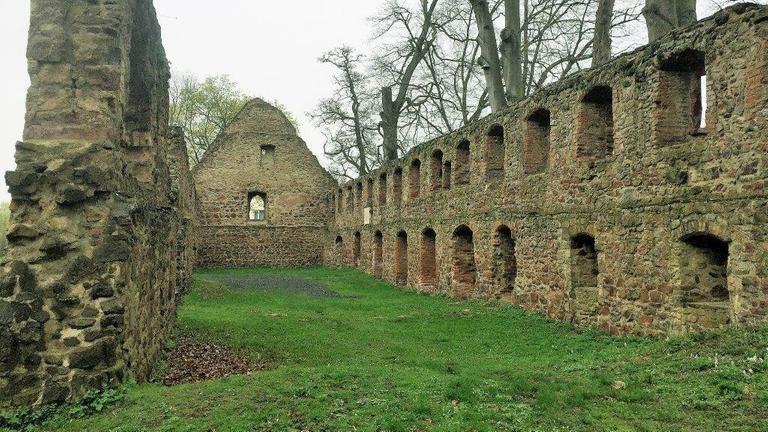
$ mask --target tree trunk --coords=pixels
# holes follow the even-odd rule
[[[646,20],[649,38],[649,42],[653,42],[657,40],[674,29],[695,23],[697,19],[696,10],[696,0],[646,0],[646,4],[643,10],[643,14]]]
[[[492,111],[497,112],[505,108],[507,104],[502,77],[501,65],[494,27],[487,0],[470,0],[477,23],[478,31],[478,40],[481,50],[481,66],[483,68]]]
[[[654,42],[670,31],[677,27],[677,23],[676,0],[646,0],[646,4],[642,11],[645,18],[648,34],[649,42]]]
[[[592,65],[597,66],[608,62],[611,58],[611,30],[613,13],[615,0],[599,0],[596,15],[595,29],[593,43],[593,52]]]
[[[397,83],[397,94],[394,98],[392,87],[382,87],[382,103],[381,124],[383,140],[384,159],[387,161],[397,159],[398,155],[398,128],[401,112],[405,107],[408,97],[408,93],[411,81],[419,65],[425,57],[433,42],[430,38],[434,26],[433,15],[439,0],[433,0],[429,3],[425,0],[421,0],[423,21],[419,35],[412,43],[412,52]]]
[[[678,27],[684,27],[695,23],[697,20],[696,0],[676,0],[676,10],[678,21]]]
[[[394,106],[392,91],[392,87],[384,87],[381,89],[382,99],[381,126],[383,139],[383,149],[385,162],[397,159],[398,155],[397,148],[397,129],[398,115]]]
[[[501,50],[504,74],[504,79],[506,86],[506,99],[510,101],[524,97],[523,77],[522,72],[521,39],[520,8],[519,0],[505,0],[505,28],[501,34]]]

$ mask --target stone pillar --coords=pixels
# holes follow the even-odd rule
[[[143,380],[174,318],[177,272],[175,240],[182,224],[173,200],[165,146],[169,73],[151,0],[108,1],[104,0],[32,0],[28,53],[30,82],[24,138],[16,147],[17,170],[5,174],[12,197],[8,255],[0,285],[0,406],[57,402],[74,399],[86,391],[119,382],[129,373]]]

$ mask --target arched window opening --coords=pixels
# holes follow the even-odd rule
[[[442,187],[446,190],[450,190],[452,185],[452,161],[446,161],[443,165],[443,183]]]
[[[353,266],[358,267],[360,263],[361,249],[361,243],[362,245],[361,236],[361,232],[354,232],[353,259]]]
[[[365,196],[366,194],[366,207],[371,208],[373,207],[374,199],[374,181],[371,177],[367,180],[366,187],[366,191]]]
[[[354,209],[354,192],[353,187],[354,186],[350,185],[347,187],[346,198],[346,202],[347,212],[351,213]]]
[[[383,273],[383,235],[381,231],[376,231],[374,235],[373,260],[373,273],[376,278],[381,278]]]
[[[719,328],[730,323],[730,296],[728,279],[729,244],[710,233],[695,233],[682,238],[681,263],[681,289],[679,297],[684,308],[684,319],[689,323],[705,328]]]
[[[462,140],[458,145],[456,149],[455,166],[455,185],[461,185],[469,183],[470,179],[470,166],[471,162],[470,155],[470,142],[467,140]]]
[[[525,128],[523,144],[523,157],[524,173],[529,174],[543,173],[547,169],[550,146],[550,126],[551,119],[549,110],[544,109],[539,109],[533,113],[527,118]]]
[[[382,173],[379,177],[378,202],[380,206],[385,206],[387,202],[387,173]]]
[[[408,182],[409,182],[409,194],[410,198],[415,198],[419,197],[420,193],[420,173],[421,163],[419,159],[414,159],[410,166]]]
[[[517,275],[517,265],[515,249],[515,242],[509,227],[503,225],[498,227],[495,233],[493,245],[494,273],[494,285],[498,288],[497,297],[502,298],[510,297],[514,293],[515,283]]]
[[[396,283],[402,286],[406,286],[408,283],[408,239],[405,231],[400,231],[397,235],[397,242],[395,252],[395,269]]]
[[[275,155],[275,145],[262,145],[260,154],[261,156],[260,163],[261,161],[262,166],[269,166],[274,163]]]
[[[344,244],[342,236],[338,235],[335,240],[335,249],[337,261],[339,265],[344,265],[345,261]]]
[[[590,160],[600,159],[612,154],[614,145],[613,130],[613,93],[611,87],[605,86],[597,86],[588,92],[582,100],[579,109],[577,125],[576,154],[578,158]]]
[[[431,185],[432,191],[439,191],[443,186],[443,178],[444,174],[443,169],[443,152],[439,150],[435,150],[431,155],[430,164],[430,171]]]
[[[691,135],[699,135],[705,133],[706,115],[705,109],[706,89],[706,69],[704,52],[691,49],[687,49],[673,55],[661,62],[661,66],[658,91],[658,98],[660,102],[657,106],[657,111],[654,116],[656,137],[660,143],[672,143],[682,140]]]
[[[504,168],[505,150],[504,133],[504,129],[501,125],[495,124],[489,130],[486,137],[485,154],[486,176],[488,178],[494,178],[503,176]]]
[[[401,204],[402,194],[402,169],[399,167],[394,170],[393,176],[393,191],[392,200],[397,204]]]
[[[363,198],[363,184],[362,182],[358,182],[356,183],[355,194],[355,207],[358,208],[362,208]]]
[[[336,195],[337,213],[341,214],[343,210],[343,190],[339,188]]]
[[[571,295],[573,302],[573,312],[576,317],[582,317],[590,314],[596,309],[599,298],[598,283],[598,277],[599,273],[598,264],[598,253],[595,246],[595,238],[587,234],[579,234],[572,237],[570,241],[571,269],[571,280],[572,290]]]
[[[266,195],[259,193],[251,193],[248,198],[249,206],[249,220],[251,221],[262,222],[266,220]]]
[[[471,229],[464,224],[455,230],[453,234],[452,281],[452,289],[455,296],[462,298],[470,297],[474,291],[474,287],[477,277],[477,269],[475,263],[474,252],[473,233]]]
[[[420,278],[419,282],[423,290],[430,292],[436,291],[437,287],[436,241],[436,234],[433,229],[427,228],[422,232],[420,256]]]

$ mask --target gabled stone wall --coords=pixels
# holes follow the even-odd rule
[[[336,182],[321,166],[284,114],[278,109],[260,99],[254,99],[246,105],[229,127],[219,136],[193,171],[198,197],[199,218],[198,263],[201,267],[297,266],[318,265],[322,263],[322,254],[332,211],[329,191],[334,189]],[[249,199],[256,194],[266,201],[266,218],[261,221],[249,220]]]
[[[74,399],[85,392],[132,376],[141,381],[147,377],[175,317],[176,293],[186,287],[193,258],[189,251],[194,196],[183,141],[168,134],[168,66],[151,0],[108,1],[104,0],[32,0],[28,54],[31,87],[28,92],[26,124],[23,141],[16,146],[17,169],[5,175],[12,197],[12,220],[8,236],[10,244],[0,283],[0,406],[56,402]]]
[[[353,265],[410,289],[446,293],[461,297],[498,298],[559,319],[598,326],[614,334],[667,334],[767,321],[768,305],[768,198],[766,191],[768,136],[768,8],[742,3],[600,67],[575,74],[464,129],[419,146],[400,159],[363,178],[344,184],[335,192],[335,224],[326,241],[327,264]],[[728,245],[727,264],[691,265],[689,236],[701,235]],[[711,291],[722,285],[720,275],[708,276],[712,267],[726,274],[727,296],[712,294],[710,301],[693,301],[680,295],[694,281],[715,278]],[[701,73],[706,73],[706,129],[694,123],[697,87]],[[370,223],[365,221],[368,206],[373,207]],[[428,257],[433,242],[436,257]],[[713,256],[713,251],[702,251],[700,256]]]

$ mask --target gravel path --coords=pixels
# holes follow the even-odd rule
[[[272,275],[244,275],[240,276],[228,275],[204,275],[203,278],[207,280],[222,283],[235,290],[251,290],[265,292],[282,292],[296,294],[305,294],[312,297],[342,297],[336,292],[325,288],[312,280],[300,278],[276,276]]]

